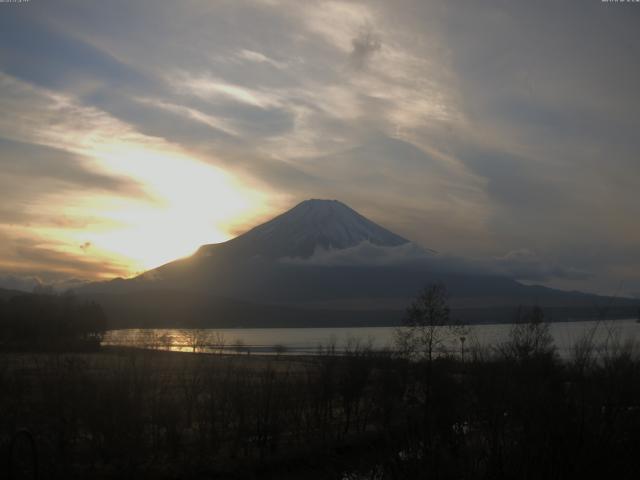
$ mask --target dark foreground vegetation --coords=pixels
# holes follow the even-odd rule
[[[109,350],[98,353],[13,353],[0,356],[0,471],[2,478],[37,478],[66,478],[280,478],[393,479],[416,478],[496,479],[635,478],[640,470],[640,363],[631,345],[623,345],[612,337],[604,350],[595,350],[588,337],[576,347],[574,358],[567,362],[558,361],[543,323],[529,322],[517,326],[508,342],[490,350],[469,347],[464,359],[439,356],[417,360],[374,352],[354,341],[346,355],[338,355],[330,348],[310,358],[206,355],[135,350]]]
[[[55,350],[62,351],[79,350],[86,351],[97,350],[107,326],[107,319],[100,305],[94,302],[80,301],[71,293],[61,295],[45,294],[15,294],[5,299],[0,297],[0,350],[31,351]]]

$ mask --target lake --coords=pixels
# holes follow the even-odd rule
[[[196,350],[207,353],[218,352],[240,354],[252,353],[267,354],[316,354],[320,348],[333,347],[338,353],[357,344],[368,345],[377,350],[393,347],[395,327],[357,327],[353,328],[267,328],[245,329],[208,329],[200,330],[178,329],[131,329],[113,330],[106,333],[103,345],[128,346],[179,351],[193,351],[196,344]],[[548,324],[558,352],[563,359],[570,357],[574,344],[586,335],[592,335],[595,346],[602,346],[611,341],[634,342],[640,337],[640,324],[634,319],[621,320],[560,322]],[[476,346],[496,346],[508,339],[513,324],[483,324],[467,326],[464,343],[467,350]],[[445,350],[459,353],[461,345],[460,334],[452,335],[443,330],[446,337]]]

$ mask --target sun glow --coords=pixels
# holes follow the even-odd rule
[[[243,187],[229,175],[219,169],[193,159],[181,152],[135,147],[123,144],[92,152],[105,168],[119,174],[124,174],[139,181],[148,197],[133,202],[112,200],[96,206],[96,210],[101,210],[100,216],[118,223],[123,227],[104,232],[95,232],[85,236],[90,243],[101,249],[119,253],[134,260],[132,269],[136,271],[152,268],[179,257],[190,255],[202,244],[220,242],[229,238],[228,228],[231,222],[235,223],[256,210],[261,202],[261,195]]]
[[[223,241],[231,237],[230,231],[235,231],[264,213],[266,196],[246,186],[230,173],[214,166],[216,158],[206,158],[163,138],[149,135],[99,109],[80,104],[72,97],[36,87],[0,73],[0,84],[13,94],[3,97],[3,109],[7,114],[0,118],[0,136],[20,142],[49,147],[66,153],[87,175],[114,181],[100,183],[89,190],[80,188],[72,182],[61,182],[45,194],[32,196],[23,207],[24,213],[34,219],[33,223],[3,226],[2,234],[17,246],[27,237],[34,254],[17,253],[25,269],[41,271],[46,268],[45,253],[57,269],[71,275],[109,278],[118,275],[128,276],[192,253],[201,245]]]
[[[134,197],[114,195],[96,195],[90,198],[65,198],[65,210],[71,218],[89,214],[99,221],[88,228],[40,232],[50,238],[57,238],[78,254],[77,247],[87,245],[82,251],[96,259],[127,266],[122,275],[132,275],[191,254],[202,244],[221,242],[230,238],[229,227],[237,225],[258,212],[264,202],[264,195],[243,186],[229,174],[196,158],[188,153],[163,140],[134,134],[127,136],[122,140],[110,140],[92,135],[84,138],[74,145],[75,151],[92,163],[91,167],[103,173],[129,179],[141,189]]]

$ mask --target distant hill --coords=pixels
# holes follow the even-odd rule
[[[394,324],[399,321],[408,302],[424,286],[434,282],[443,282],[449,290],[454,311],[462,320],[470,322],[509,321],[517,305],[538,305],[546,308],[549,316],[556,320],[602,316],[623,316],[635,315],[637,301],[610,298],[576,292],[567,292],[540,286],[528,286],[507,277],[481,271],[462,272],[448,269],[437,252],[415,244],[372,222],[342,203],[334,200],[308,200],[277,217],[227,242],[202,246],[194,255],[167,264],[131,279],[119,279],[91,284],[79,290],[81,294],[98,300],[105,308],[109,317],[122,325],[168,325],[195,324],[217,326],[317,326]]]

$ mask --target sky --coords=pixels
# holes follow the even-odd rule
[[[448,255],[498,262],[523,282],[616,295],[640,296],[640,113],[640,4],[593,1],[449,1],[405,0],[363,2],[263,0],[248,1],[144,0],[76,1],[32,0],[0,5],[0,287],[29,288],[40,282],[65,287],[89,280],[130,276],[195,251],[201,244],[225,241],[308,198],[336,198],[378,223],[416,243]]]

